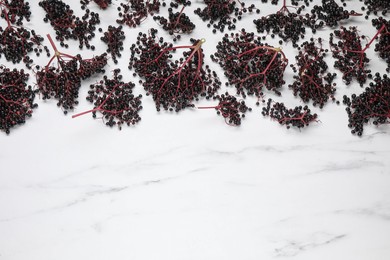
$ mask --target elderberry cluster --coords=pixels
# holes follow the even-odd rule
[[[350,12],[346,10],[341,6],[339,6],[335,0],[322,0],[322,5],[317,5],[313,6],[313,8],[311,12],[316,15],[318,19],[324,21],[324,23],[328,26],[333,27],[337,26],[340,21],[345,20],[350,18],[350,16],[356,16],[361,14],[358,14],[354,11],[353,10]],[[319,22],[319,27],[323,27],[323,22]]]
[[[11,70],[1,65],[0,68],[0,130],[6,132],[4,133],[9,134],[11,128],[17,125],[21,125],[25,123],[27,119],[31,117],[34,109],[38,106],[34,101],[36,93],[27,83],[29,75],[22,70],[15,69]]]
[[[356,78],[358,82],[361,86],[367,81],[367,77],[371,77],[371,70],[367,69],[366,67],[370,60],[367,56],[362,46],[361,40],[367,40],[366,36],[360,36],[357,27],[353,26],[349,27],[349,29],[342,27],[330,34],[330,44],[333,56],[336,60],[333,66],[338,69],[342,72],[344,82],[348,85],[350,84],[353,78]]]
[[[294,82],[288,86],[293,90],[294,96],[298,96],[305,102],[312,100],[314,106],[318,105],[321,109],[329,99],[335,100],[334,96],[335,90],[336,92],[335,84],[332,83],[337,74],[327,72],[328,66],[324,59],[328,50],[322,48],[323,39],[319,38],[316,40],[312,39],[303,43],[299,49],[299,53],[296,57],[296,64],[291,66],[296,74],[294,77]]]
[[[105,65],[107,64],[107,54],[105,53],[90,59],[84,59],[79,55],[73,56],[58,52],[55,47],[56,53],[47,66],[41,68],[37,66],[38,71],[36,72],[37,84],[39,91],[42,95],[43,100],[55,98],[54,99],[58,99],[57,106],[62,108],[65,114],[67,114],[69,110],[73,110],[78,101],[79,90],[81,86],[81,81],[88,78],[96,73],[103,73]],[[50,63],[55,57],[59,66],[55,67]]]
[[[211,59],[216,62],[224,69],[224,73],[228,80],[228,85],[236,86],[237,94],[244,96],[249,95],[255,95],[259,97],[263,95],[262,91],[263,87],[280,95],[280,89],[284,84],[283,75],[288,61],[281,49],[270,46],[261,42],[260,37],[256,37],[253,33],[249,33],[243,30],[238,33],[225,34],[222,40],[217,45],[217,50],[215,54],[211,55]]]
[[[225,120],[226,124],[233,126],[237,126],[241,125],[241,122],[244,117],[245,119],[245,113],[252,110],[253,109],[249,108],[243,100],[237,100],[237,98],[231,95],[227,92],[224,94],[215,96],[213,99],[219,101],[218,106],[214,107],[217,111],[217,115],[221,115]]]
[[[348,127],[352,129],[350,133],[362,136],[364,125],[372,120],[373,124],[377,126],[382,124],[386,124],[390,123],[390,78],[386,75],[380,76],[378,72],[373,80],[365,90],[364,92],[359,95],[353,94],[351,97],[343,96],[343,103],[347,106],[346,110],[348,114],[349,120]]]
[[[379,35],[378,42],[375,46],[375,51],[378,52],[380,57],[385,60],[387,64],[387,68],[386,70],[389,74],[390,72],[390,20],[386,20],[382,17],[381,17],[377,19],[373,19],[372,22],[373,26],[380,31],[383,25],[384,27]]]
[[[292,41],[294,47],[298,47],[296,43],[301,39],[304,38],[306,31],[306,27],[312,28],[314,33],[316,29],[316,18],[314,14],[310,14],[302,15],[301,13],[305,7],[304,5],[296,8],[296,12],[290,12],[287,6],[283,6],[278,12],[253,20],[254,23],[258,32],[261,33],[268,32],[273,38],[276,34],[284,41]]]
[[[173,8],[169,8],[168,11],[168,18],[166,18],[162,16],[154,16],[154,20],[158,22],[162,27],[164,30],[168,31],[169,34],[174,36],[173,40],[176,41],[176,40],[181,38],[180,34],[187,34],[191,33],[194,29],[195,25],[190,19],[184,12],[185,4],[180,12],[175,12],[174,13]]]
[[[107,48],[106,52],[111,54],[111,56],[115,64],[119,63],[118,62],[117,57],[121,57],[121,51],[123,51],[123,43],[125,39],[125,35],[123,31],[123,27],[121,26],[116,27],[109,25],[107,31],[103,33],[105,34],[100,39],[105,43],[107,44]]]
[[[317,119],[318,117],[316,113],[312,114],[310,109],[306,106],[302,107],[303,106],[297,106],[294,108],[288,108],[283,104],[285,103],[275,102],[271,99],[268,99],[267,105],[262,110],[262,116],[268,116],[272,119],[278,121],[278,124],[285,125],[288,130],[291,127],[303,128],[304,127],[309,126],[310,123],[319,121]]]
[[[140,25],[149,15],[154,15],[155,13],[159,13],[160,7],[161,5],[166,6],[165,1],[161,4],[160,0],[128,0],[128,3],[120,3],[120,7],[117,8],[119,18],[115,21],[119,24],[126,25],[132,27],[136,27]]]
[[[112,127],[116,125],[121,130],[122,126],[125,124],[129,126],[138,123],[141,119],[138,113],[142,108],[142,103],[141,101],[142,95],[135,96],[133,93],[134,83],[130,82],[125,83],[122,79],[122,75],[120,73],[120,69],[114,69],[114,78],[109,78],[105,75],[99,83],[91,85],[86,100],[94,104],[94,109],[87,112],[92,112],[93,118],[96,118],[96,113],[99,112],[103,115],[102,118],[105,122],[106,125]],[[80,115],[85,113],[81,113]],[[72,117],[78,116],[76,115]]]
[[[130,49],[131,53],[129,68],[135,70],[135,75],[139,75],[143,79],[141,82],[148,95],[152,95],[155,102],[157,111],[161,109],[177,112],[188,107],[194,107],[193,101],[196,101],[201,97],[211,98],[220,87],[221,84],[215,72],[210,69],[208,65],[204,66],[204,55],[201,46],[205,41],[204,39],[199,40],[191,39],[192,45],[186,46],[174,46],[170,43],[165,42],[163,38],[157,36],[157,30],[152,29],[149,34],[139,33],[136,44],[133,44]],[[173,59],[172,53],[179,49],[187,49],[181,54],[183,55],[179,60]]]
[[[390,10],[390,2],[387,0],[360,0],[360,2],[364,2],[365,6],[366,4],[366,9],[364,6],[362,9],[363,11],[367,10],[366,15],[366,19],[368,19],[368,16],[371,14],[377,15],[379,13],[383,14],[381,15],[386,15]]]
[[[88,42],[95,36],[96,27],[100,22],[99,13],[92,12],[88,9],[85,10],[85,14],[81,18],[76,16],[70,6],[61,0],[44,0],[39,2],[39,6],[40,6],[45,10],[46,14],[43,20],[50,23],[56,32],[56,39],[60,42],[61,46],[66,47],[69,46],[63,42],[70,39],[78,40],[80,49],[84,47],[94,49],[96,48]]]
[[[215,34],[217,30],[224,32],[225,29],[234,30],[236,27],[235,23],[239,20],[241,20],[243,14],[248,13],[252,13],[253,11],[260,12],[253,4],[248,7],[245,6],[245,3],[235,0],[205,0],[204,3],[207,6],[202,9],[198,8],[193,12],[196,14],[204,21],[208,21],[207,27],[213,27],[213,31]]]
[[[112,2],[112,0],[93,0],[101,9],[106,9]],[[80,0],[81,7],[83,10],[86,9],[87,6],[92,0]]]
[[[1,17],[6,19],[8,23],[10,23],[15,24],[19,26],[23,25],[23,19],[30,21],[31,14],[29,1],[28,3],[23,0],[4,0],[0,2],[1,13]]]
[[[50,54],[48,48],[45,46],[41,46],[44,39],[33,30],[29,31],[23,27],[14,27],[10,25],[5,28],[0,27],[0,56],[4,55],[7,60],[16,63],[20,63],[21,61],[26,64],[26,66],[30,69],[33,62],[33,60],[29,55],[29,53],[34,52],[39,57],[43,50],[44,50],[49,57]]]

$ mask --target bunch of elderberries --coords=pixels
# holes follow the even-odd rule
[[[78,103],[78,95],[81,85],[81,81],[90,77],[95,73],[104,72],[104,68],[107,63],[107,53],[88,59],[83,59],[79,54],[75,56],[60,52],[55,45],[49,34],[48,38],[53,48],[55,53],[46,66],[42,68],[37,66],[38,71],[36,73],[38,91],[42,94],[44,100],[53,98],[58,100],[57,105],[62,108],[65,114],[67,114],[69,110],[73,110]],[[53,66],[52,64],[55,59],[57,62],[57,66]]]
[[[347,111],[349,119],[348,127],[352,129],[350,133],[360,136],[362,135],[364,129],[364,125],[368,123],[372,120],[373,124],[377,126],[390,123],[390,78],[386,75],[380,76],[378,72],[373,80],[365,90],[364,92],[359,95],[353,94],[351,97],[343,96],[343,102],[347,107],[346,111]]]
[[[27,119],[31,117],[34,109],[38,106],[34,101],[36,93],[27,83],[29,76],[24,70],[20,70],[14,69],[12,70],[1,65],[0,68],[0,130],[9,135],[11,128],[25,123]]]
[[[281,49],[262,43],[260,37],[256,37],[253,33],[249,33],[243,30],[238,33],[225,34],[222,41],[218,42],[217,48],[217,52],[211,56],[212,60],[218,63],[224,70],[224,75],[229,79],[229,84],[235,86],[238,94],[243,96],[252,95],[261,96],[263,88],[271,90],[280,96],[280,89],[285,82],[283,76],[288,60]]]
[[[42,45],[43,37],[37,35],[35,31],[22,27],[24,20],[30,21],[31,12],[29,3],[22,0],[5,0],[0,2],[1,17],[5,19],[8,25],[4,27],[0,27],[0,55],[4,55],[7,60],[16,63],[24,62],[29,69],[34,61],[29,54],[33,51],[38,57],[44,49],[48,55],[50,55],[48,49]]]
[[[191,44],[187,45],[174,46],[170,43],[165,42],[163,38],[157,36],[157,30],[153,29],[148,33],[139,33],[136,44],[133,44],[130,49],[131,53],[129,68],[134,70],[143,80],[141,82],[148,95],[152,96],[155,102],[157,111],[161,109],[173,111],[177,112],[188,107],[194,107],[193,102],[197,100],[201,97],[212,97],[220,87],[221,84],[215,72],[211,70],[208,66],[204,64],[204,56],[202,46],[206,39],[196,40],[192,39]],[[178,50],[184,50],[182,57],[175,59],[173,53]],[[175,53],[175,56],[180,54]]]
[[[109,78],[106,76],[97,84],[90,85],[90,89],[88,92],[87,100],[95,105],[93,109],[71,116],[74,118],[90,113],[92,113],[93,118],[96,118],[96,113],[99,112],[103,115],[102,118],[105,122],[106,125],[112,127],[116,125],[121,131],[122,125],[126,124],[129,126],[138,123],[141,119],[139,112],[142,108],[141,101],[142,95],[135,96],[133,93],[134,83],[130,82],[125,83],[122,79],[122,75],[120,73],[120,69],[114,69],[114,78]]]
[[[327,72],[328,66],[324,59],[326,55],[327,50],[322,47],[323,40],[319,37],[316,41],[313,37],[310,41],[307,41],[302,44],[296,57],[296,64],[291,66],[296,74],[294,77],[294,82],[288,86],[292,89],[295,96],[299,95],[300,98],[305,102],[312,100],[314,106],[318,105],[321,109],[329,99],[335,100],[334,95],[336,90],[335,85],[332,83],[337,74]]]
[[[95,49],[95,47],[88,42],[95,36],[96,27],[100,22],[99,13],[92,12],[88,9],[85,10],[85,14],[81,18],[76,16],[70,6],[61,0],[44,0],[39,2],[39,6],[40,6],[45,10],[46,14],[43,20],[50,23],[56,32],[56,40],[60,41],[61,47],[68,47],[65,41],[70,39],[74,39],[79,41],[79,47],[82,48],[85,46],[87,48]]]

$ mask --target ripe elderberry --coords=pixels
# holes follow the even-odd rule
[[[204,39],[198,40],[191,39],[191,45],[173,46],[165,42],[163,38],[158,38],[156,34],[157,30],[152,29],[149,35],[140,33],[137,39],[137,43],[132,45],[130,49],[131,53],[129,68],[134,69],[136,74],[143,78],[142,84],[148,95],[152,95],[155,102],[157,111],[160,111],[161,107],[165,110],[175,111],[177,112],[188,107],[195,107],[192,103],[202,97],[211,98],[220,87],[221,84],[215,72],[211,70],[208,66],[204,66],[204,55],[201,46],[205,41]],[[188,49],[183,52],[183,57],[177,60],[174,59],[172,53],[180,49]]]
[[[106,75],[99,83],[91,85],[86,100],[94,104],[94,108],[93,109],[71,116],[74,118],[90,113],[92,113],[93,118],[96,118],[96,113],[99,112],[103,115],[102,118],[105,122],[106,125],[112,127],[116,125],[121,131],[122,125],[126,124],[129,126],[138,123],[141,119],[138,113],[142,108],[141,101],[142,95],[135,96],[133,93],[134,83],[130,82],[126,83],[122,81],[122,75],[120,75],[120,69],[114,69],[114,77],[110,80]]]
[[[306,106],[302,107],[303,106],[297,106],[294,108],[287,108],[283,103],[275,102],[274,103],[272,99],[268,99],[267,105],[262,110],[262,116],[268,116],[272,119],[278,121],[278,124],[285,125],[288,130],[291,127],[303,128],[313,122],[318,122],[317,118],[317,114],[312,114],[310,109]]]
[[[33,109],[39,106],[34,101],[36,91],[32,90],[31,86],[26,85],[30,75],[21,70],[14,69],[12,70],[1,65],[0,66],[0,130],[8,134],[10,133],[10,129],[14,126],[24,124],[28,118],[32,117]]]
[[[115,64],[119,63],[118,62],[117,57],[121,57],[121,51],[123,51],[123,42],[125,39],[125,35],[122,29],[123,29],[122,26],[115,27],[110,25],[107,30],[108,31],[104,32],[104,36],[100,38],[103,42],[107,44],[107,48],[106,52],[111,54],[111,56]]]
[[[223,115],[221,116],[225,119],[225,123],[232,126],[237,126],[241,125],[242,118],[245,118],[245,112],[253,110],[248,107],[243,100],[239,100],[235,97],[226,92],[225,94],[215,96],[213,99],[219,102],[217,106],[198,107],[198,109],[215,109],[218,115]]]
[[[213,32],[216,32],[218,30],[222,32],[226,29],[230,30],[234,30],[236,27],[235,23],[239,20],[241,20],[243,14],[247,13],[251,13],[255,10],[259,14],[259,10],[252,4],[247,8],[244,3],[238,0],[205,0],[204,3],[207,6],[202,9],[198,8],[193,12],[196,14],[204,21],[208,21],[208,27],[213,27]]]
[[[288,60],[282,50],[262,43],[260,37],[256,37],[253,33],[247,33],[244,29],[239,33],[225,34],[222,40],[217,45],[217,52],[211,56],[212,60],[216,62],[223,68],[230,84],[235,86],[238,94],[243,96],[252,95],[261,96],[263,87],[273,91],[280,96],[280,89],[285,82],[283,76]]]
[[[294,96],[298,96],[305,102],[312,100],[314,106],[318,105],[321,109],[329,99],[335,100],[334,96],[335,90],[336,92],[335,84],[332,83],[337,74],[327,73],[328,66],[324,59],[326,55],[327,50],[323,49],[322,44],[322,39],[320,38],[317,40],[312,39],[303,43],[300,48],[299,53],[296,57],[296,64],[292,65],[293,71],[298,74],[294,76],[294,82],[288,86],[293,90]]]
[[[127,3],[120,3],[120,7],[118,7],[118,11],[119,11],[118,15],[119,17],[116,21],[118,24],[127,25],[131,27],[136,27],[140,25],[149,15],[154,15],[155,13],[159,13],[160,8],[161,4],[160,0],[127,0]]]
[[[349,120],[348,127],[352,129],[350,133],[362,136],[364,125],[368,123],[372,120],[373,124],[377,126],[382,124],[386,124],[390,123],[390,78],[386,75],[380,76],[378,72],[373,80],[361,95],[353,94],[351,97],[343,96],[343,103],[347,106],[346,110],[348,114]]]
[[[58,100],[57,106],[61,107],[66,115],[69,110],[74,110],[74,106],[78,104],[78,95],[81,84],[81,80],[90,77],[95,73],[104,72],[103,68],[107,63],[106,53],[90,59],[82,59],[80,55],[73,56],[65,53],[59,52],[50,35],[47,36],[56,54],[53,56],[45,67],[36,72],[37,84],[39,90],[42,95],[44,100],[54,98]],[[55,58],[59,66],[55,67],[51,65]]]
[[[45,10],[46,14],[43,20],[50,23],[56,32],[56,40],[60,41],[62,47],[67,47],[68,45],[64,43],[66,40],[73,39],[79,41],[79,47],[81,48],[85,47],[95,49],[89,42],[95,35],[94,31],[96,30],[96,26],[100,23],[99,13],[92,12],[87,8],[84,15],[80,18],[74,15],[74,11],[70,7],[69,5],[60,0],[44,0],[39,2],[39,6],[40,6]]]

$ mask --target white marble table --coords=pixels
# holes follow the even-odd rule
[[[83,259],[104,260],[109,259],[154,260],[254,260],[265,259],[330,260],[390,260],[390,129],[388,125],[377,127],[367,124],[362,138],[350,135],[344,105],[328,104],[321,110],[317,109],[321,122],[301,131],[284,128],[260,114],[261,108],[255,106],[256,99],[247,99],[247,103],[254,108],[240,127],[230,127],[213,111],[186,110],[177,114],[156,112],[151,97],[143,97],[142,123],[134,127],[124,127],[122,131],[104,126],[100,120],[93,120],[89,115],[75,119],[63,115],[53,101],[38,100],[39,107],[25,126],[14,129],[9,136],[0,132],[0,260],[79,260]],[[194,15],[197,27],[191,37],[208,39],[204,46],[206,59],[219,74],[222,81],[226,81],[218,65],[210,62],[208,55],[214,51],[221,34],[214,34]],[[54,33],[51,27],[41,21],[44,13],[32,0],[33,19],[28,26],[36,28],[41,34]],[[281,98],[267,92],[266,96],[293,106],[303,103],[293,96],[289,89],[284,87]],[[340,100],[344,94],[360,93],[364,90],[356,85],[344,86],[339,75],[336,97]],[[156,25],[150,17],[139,29],[126,29],[126,51],[134,40],[135,33]],[[90,104],[84,99],[89,85],[98,80],[100,75],[83,84],[77,113],[90,108]],[[91,5],[91,10],[100,12],[104,28],[116,18],[116,6],[104,12]],[[349,23],[358,25],[364,33],[372,35],[376,32],[364,18],[355,18]],[[129,53],[125,52],[119,64],[127,80],[139,81],[127,69]],[[372,60],[371,68],[375,71],[385,72],[385,65],[371,49],[368,54]],[[251,16],[243,19],[239,26],[254,31]],[[105,49],[96,36],[97,52],[82,50],[84,56],[96,54]],[[283,49],[293,63],[295,53],[290,44],[284,44]],[[275,6],[259,4],[264,14],[277,10]],[[289,67],[284,75],[287,82],[291,81],[293,73]],[[75,55],[79,50],[72,45],[67,51]],[[188,13],[201,4],[194,0]],[[79,12],[78,1],[72,1],[72,6]],[[144,94],[142,87],[137,85],[136,93]],[[328,29],[317,34],[327,38]],[[46,64],[48,60],[42,56],[38,63]],[[111,60],[108,72],[116,67]],[[276,46],[279,39],[268,41]],[[185,37],[180,41],[186,43],[189,38]],[[354,7],[361,9],[359,1]],[[204,100],[198,104],[210,104]]]

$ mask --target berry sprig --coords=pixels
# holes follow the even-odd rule
[[[253,21],[256,26],[258,32],[263,33],[265,32],[269,34],[273,37],[277,34],[284,42],[291,41],[294,47],[297,47],[297,42],[302,38],[304,38],[306,31],[306,27],[312,28],[314,33],[316,29],[316,18],[314,14],[309,14],[303,15],[301,14],[305,7],[304,5],[300,6],[301,7],[287,5],[287,0],[283,0],[283,4],[279,11],[273,14],[256,19]],[[295,12],[292,12],[289,10],[294,8]]]
[[[318,38],[317,40],[312,39],[303,43],[300,48],[298,55],[296,57],[296,64],[292,66],[294,72],[297,73],[294,77],[294,82],[288,86],[293,90],[294,96],[298,96],[305,102],[313,101],[314,106],[318,105],[321,108],[327,103],[329,99],[335,100],[334,96],[335,90],[336,92],[335,84],[331,84],[336,76],[335,72],[332,74],[327,72],[328,66],[324,59],[328,50],[322,47],[322,39]]]
[[[99,14],[91,11],[87,8],[84,15],[80,18],[75,15],[73,11],[68,4],[66,4],[61,0],[44,0],[39,2],[39,6],[40,6],[45,10],[46,14],[43,20],[50,23],[56,32],[56,40],[60,41],[60,45],[63,47],[69,47],[64,41],[71,39],[78,40],[80,49],[81,49],[85,46],[88,50],[90,47],[93,51],[96,48],[88,42],[95,36],[95,32],[96,27],[100,22]]]
[[[245,6],[245,3],[238,0],[205,0],[204,3],[207,6],[202,9],[198,8],[193,12],[196,14],[204,21],[208,21],[207,27],[213,27],[213,32],[216,33],[218,29],[218,31],[224,32],[225,29],[232,30],[236,29],[236,25],[237,20],[241,20],[243,14],[247,13],[251,13],[256,10],[256,13],[260,13],[260,10],[258,9],[252,4],[248,7]]]
[[[112,0],[93,0],[102,10],[103,9],[109,8],[108,7],[112,2]],[[81,7],[83,10],[86,9],[87,6],[92,0],[84,0],[80,0]]]
[[[214,109],[217,111],[217,115],[221,115],[225,119],[225,123],[232,126],[237,126],[241,125],[242,119],[245,118],[245,113],[253,110],[247,106],[244,100],[239,100],[235,97],[226,92],[225,94],[215,96],[213,99],[219,101],[218,105],[214,106],[208,106],[198,107],[198,109]]]
[[[173,46],[165,42],[162,37],[158,38],[156,34],[157,30],[152,30],[148,35],[141,32],[137,38],[137,44],[133,44],[131,48],[131,55],[129,68],[134,69],[136,74],[143,78],[142,84],[148,95],[152,95],[155,102],[157,111],[161,109],[173,111],[177,112],[188,107],[195,107],[192,103],[202,97],[212,97],[220,87],[221,84],[215,72],[208,67],[204,65],[204,55],[201,47],[205,39],[196,40],[192,39],[190,45]],[[183,57],[177,60],[173,59],[172,53],[181,49],[188,50],[183,52]]]
[[[153,16],[154,14],[159,13],[161,5],[165,6],[165,2],[161,3],[160,0],[127,0],[127,3],[120,3],[120,7],[117,8],[119,17],[116,21],[118,24],[125,25],[132,27],[136,27],[140,25],[149,15]]]
[[[175,41],[181,38],[181,34],[187,34],[191,33],[194,29],[195,25],[190,19],[184,12],[185,8],[192,2],[185,1],[180,11],[178,12],[174,12],[172,7],[168,8],[168,18],[161,16],[154,16],[154,20],[160,24],[164,30],[168,31],[169,34],[174,36],[173,40]],[[179,5],[173,2],[170,5],[175,7]]]
[[[101,38],[100,38],[103,42],[107,44],[107,48],[106,52],[110,54],[115,64],[119,63],[118,62],[117,57],[121,57],[121,53],[123,50],[123,43],[126,37],[123,31],[123,27],[121,25],[117,27],[109,25],[107,30]]]
[[[29,55],[32,51],[37,55],[35,56],[40,56],[43,48],[48,55],[50,55],[49,51],[47,47],[42,45],[44,39],[33,30],[30,31],[25,28],[21,27],[17,27],[12,25],[9,20],[7,20],[8,24],[6,28],[0,27],[0,54],[4,55],[7,60],[16,63],[20,63],[21,61],[26,64],[27,68],[31,68],[33,60]],[[7,15],[4,17],[8,17]]]
[[[57,106],[62,107],[64,114],[67,114],[69,110],[73,110],[78,103],[78,96],[81,85],[81,80],[89,77],[96,73],[104,72],[104,67],[107,63],[106,53],[90,59],[82,59],[80,55],[73,56],[59,51],[55,45],[49,34],[47,36],[55,53],[51,58],[46,66],[41,69],[38,65],[37,68],[41,70],[36,71],[37,85],[39,91],[42,95],[44,100],[54,98],[58,100]],[[52,66],[52,64],[55,59],[57,60],[57,67]]]
[[[343,79],[348,86],[354,77],[362,87],[370,75],[371,70],[366,68],[370,60],[367,56],[366,52],[367,50],[378,36],[386,29],[385,25],[382,25],[373,38],[363,47],[361,41],[368,38],[365,36],[360,36],[357,27],[352,26],[348,29],[342,26],[340,30],[336,30],[330,34],[330,44],[333,56],[336,60],[334,64],[334,67],[340,70],[343,74]],[[335,41],[335,37],[340,40]]]
[[[11,70],[1,65],[0,68],[0,130],[9,135],[11,128],[25,123],[27,119],[31,117],[34,109],[38,106],[34,101],[36,91],[32,90],[32,87],[27,85],[29,75],[22,70],[15,69]]]
[[[92,113],[93,118],[96,118],[96,113],[99,112],[102,114],[102,118],[105,122],[106,125],[112,127],[116,125],[121,130],[123,125],[127,124],[129,126],[138,123],[141,119],[138,113],[142,108],[141,101],[142,95],[135,96],[133,93],[134,83],[130,82],[125,83],[122,79],[122,75],[120,75],[120,69],[114,69],[114,77],[111,79],[106,76],[99,83],[91,85],[86,100],[94,104],[94,108],[81,113],[76,114],[71,117],[74,118],[90,113]]]
[[[8,23],[19,25],[17,26],[22,26],[23,24],[23,20],[30,21],[31,14],[29,1],[28,3],[23,0],[1,0],[0,3],[1,17],[6,19]]]
[[[378,38],[378,42],[375,45],[375,51],[378,52],[380,57],[385,60],[387,64],[387,68],[386,70],[389,74],[390,72],[390,20],[386,20],[382,17],[381,17],[377,19],[373,19],[372,22],[373,26],[377,28],[376,29],[380,31]],[[380,29],[384,27],[384,29]]]
[[[347,107],[346,111],[347,111],[349,119],[348,127],[352,129],[350,133],[360,136],[362,135],[364,129],[364,125],[368,123],[372,120],[373,124],[377,126],[390,123],[390,78],[386,75],[380,76],[378,72],[372,82],[371,82],[364,92],[359,95],[353,94],[351,97],[343,96],[343,102]]]
[[[260,37],[256,37],[253,33],[247,33],[244,29],[239,33],[225,34],[222,40],[217,45],[217,52],[213,55],[211,55],[211,59],[219,64],[225,70],[225,75],[228,79],[228,84],[235,86],[238,94],[244,97],[247,95],[255,95],[261,98],[263,88],[271,90],[280,96],[280,89],[285,82],[283,76],[288,60],[281,48],[277,48],[261,43]]]
[[[268,99],[267,106],[262,109],[262,116],[268,116],[282,125],[285,125],[288,130],[292,127],[303,128],[310,125],[313,122],[318,122],[317,118],[318,118],[317,114],[312,114],[310,109],[306,106],[302,107],[303,106],[297,106],[294,108],[287,108],[283,103],[275,102],[271,99]]]

